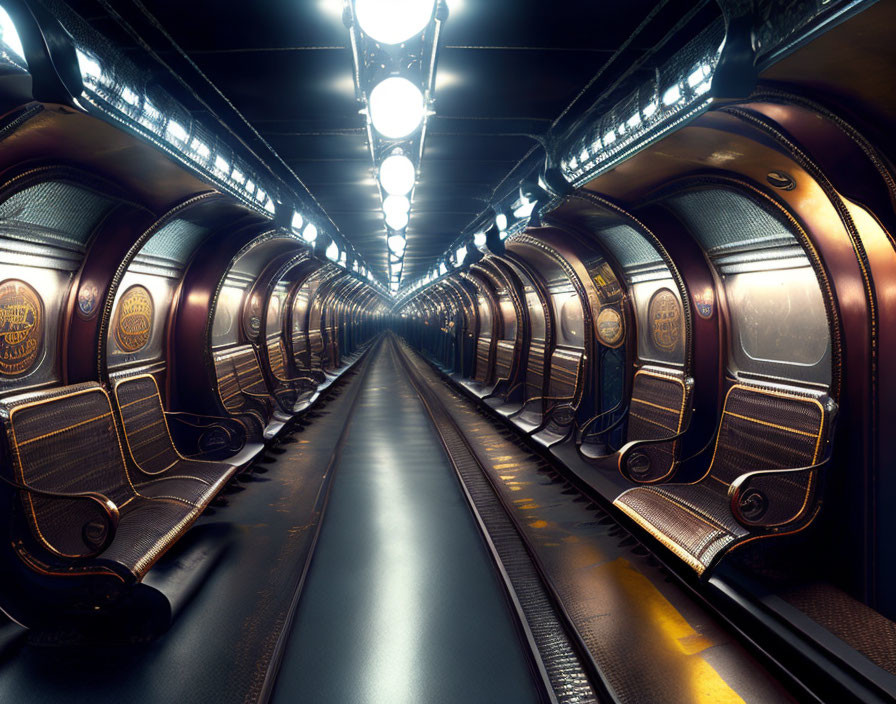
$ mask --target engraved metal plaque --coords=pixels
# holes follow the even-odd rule
[[[597,333],[600,340],[604,345],[613,348],[618,347],[622,342],[624,331],[624,325],[622,315],[615,307],[607,306],[600,310],[597,320]]]
[[[683,315],[681,305],[673,292],[666,288],[661,288],[655,292],[651,298],[648,308],[648,317],[653,343],[659,349],[669,351],[674,349],[681,339]]]
[[[37,292],[23,281],[10,279],[0,283],[0,375],[11,377],[22,375],[30,371],[38,360],[42,349],[44,328],[44,313],[42,300]]]
[[[149,341],[152,331],[154,312],[154,306],[152,297],[148,290],[142,286],[136,285],[129,288],[121,297],[116,308],[113,325],[116,343],[121,350],[127,353],[133,353],[143,348]]]
[[[77,303],[78,311],[82,318],[89,319],[95,315],[98,309],[99,295],[98,287],[94,284],[87,282],[79,287]]]

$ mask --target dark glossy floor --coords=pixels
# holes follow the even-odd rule
[[[420,703],[535,702],[539,699],[526,652],[502,586],[456,477],[420,401],[399,365],[393,345],[380,343],[362,385],[345,442],[336,461],[333,482],[323,524],[274,693],[275,703]]]

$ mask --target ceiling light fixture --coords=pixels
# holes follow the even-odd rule
[[[424,103],[423,96],[419,88],[405,78],[393,76],[385,79],[373,88],[369,97],[369,113],[374,129],[387,139],[400,139],[406,137],[419,127],[424,117]]]
[[[432,18],[436,0],[355,0],[355,16],[362,30],[372,39],[383,44],[400,44],[422,32]]]
[[[409,213],[410,209],[410,203],[407,197],[399,195],[391,195],[386,197],[383,203],[383,210],[386,215],[395,214]]]
[[[387,212],[385,216],[385,221],[388,226],[394,230],[402,230],[407,227],[409,220],[409,215],[407,212],[393,211],[391,212]]]
[[[400,153],[393,153],[380,164],[379,176],[380,184],[385,192],[391,195],[407,195],[413,188],[416,174],[413,162],[406,156]]]
[[[16,54],[19,58],[24,58],[24,50],[19,36],[15,26],[12,20],[4,8],[0,8],[0,40]]]
[[[175,140],[180,143],[186,143],[188,139],[189,135],[186,129],[179,123],[170,119],[166,127],[166,136],[171,140]]]
[[[406,245],[406,239],[403,235],[397,234],[389,237],[387,243],[390,250],[395,256],[401,257],[405,251]]]
[[[520,202],[517,208],[512,211],[515,218],[520,219],[529,218],[536,204],[536,201],[531,201],[527,198],[523,198]]]

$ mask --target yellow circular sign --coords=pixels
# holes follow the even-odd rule
[[[43,306],[41,298],[31,286],[19,280],[7,280],[0,284],[0,373],[4,376],[19,376],[30,371],[37,361],[41,352],[43,339]]]
[[[121,350],[128,353],[133,353],[143,348],[148,342],[152,332],[154,312],[153,298],[147,289],[139,285],[134,285],[125,291],[117,305],[114,322],[114,331],[116,343]]]
[[[621,342],[623,337],[624,329],[623,319],[621,314],[616,308],[607,306],[601,309],[598,315],[597,322],[597,330],[598,336],[602,343],[609,347],[617,347]]]

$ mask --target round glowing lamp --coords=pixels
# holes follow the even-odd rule
[[[393,154],[385,159],[380,166],[379,175],[380,183],[384,191],[391,195],[407,195],[413,187],[416,175],[414,166],[410,159],[402,154]]]
[[[424,115],[424,103],[423,96],[419,88],[405,78],[394,76],[385,79],[376,85],[370,93],[368,106],[370,118],[375,130],[388,139],[400,139],[406,137],[419,127]]]
[[[402,256],[405,250],[406,244],[406,238],[401,235],[393,235],[388,238],[387,243],[391,252],[398,257]]]
[[[422,32],[432,19],[436,0],[355,0],[355,16],[361,28],[370,38],[382,44],[400,44]]]
[[[385,221],[388,226],[394,230],[401,230],[408,226],[409,220],[409,214],[405,212],[394,211],[386,213],[385,217]]]
[[[395,214],[408,213],[410,209],[410,203],[407,197],[403,196],[390,195],[385,198],[383,202],[383,210],[386,215]]]

